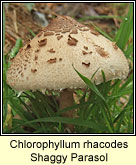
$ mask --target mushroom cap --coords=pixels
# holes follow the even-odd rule
[[[105,74],[106,81],[114,79],[125,79],[128,74],[129,69],[127,60],[122,51],[117,47],[115,43],[110,41],[98,33],[92,30],[88,27],[79,23],[70,17],[66,16],[57,16],[48,26],[44,28],[28,43],[21,49],[13,60],[7,72],[7,83],[14,89],[19,91],[32,90],[55,90],[69,88],[85,88],[86,85],[76,72],[74,68],[82,74],[91,80],[92,75],[96,72],[96,73],[92,80],[97,84],[103,83],[103,79],[101,71],[103,70]]]

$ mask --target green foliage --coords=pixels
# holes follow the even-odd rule
[[[65,133],[65,129],[64,124],[66,123],[75,125],[75,133],[133,133],[133,74],[130,74],[125,81],[117,80],[105,82],[97,86],[90,80],[75,69],[80,78],[86,83],[87,89],[83,91],[79,89],[75,91],[78,98],[78,103],[76,103],[72,106],[59,111],[59,105],[57,99],[59,96],[59,92],[45,92],[44,94],[38,91],[34,92],[28,91],[24,92],[19,96],[7,85],[6,80],[6,72],[8,68],[9,64],[7,62],[7,57],[5,54],[3,57],[3,119],[4,127],[3,129],[4,133]],[[133,44],[130,40],[133,40],[133,6],[134,5],[130,4],[128,15],[124,18],[120,26],[120,28],[117,32],[114,40],[105,33],[102,30],[95,26],[99,32],[103,34],[111,40],[117,42],[117,44],[122,50],[125,54],[128,59],[132,62]],[[22,45],[22,40],[18,39],[15,46],[10,53],[10,58],[14,57],[17,53]],[[76,110],[75,118],[70,118],[62,117],[62,113],[68,111],[73,111]],[[3,14],[3,28],[5,32],[5,17]],[[102,72],[103,80],[105,80],[105,76],[103,70]],[[3,35],[3,44],[5,39],[5,35]]]
[[[15,57],[19,50],[22,46],[22,40],[21,39],[17,39],[16,42],[15,46],[11,49],[10,58],[14,58]]]
[[[115,40],[118,46],[123,50],[124,50],[127,43],[130,37],[133,30],[133,4],[130,4],[130,6],[128,14],[124,19],[120,26],[120,28],[117,33],[115,37]]]

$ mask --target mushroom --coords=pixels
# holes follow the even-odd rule
[[[74,102],[72,89],[85,88],[86,84],[83,82],[74,69],[74,68],[78,71],[85,76],[90,79],[95,72],[96,72],[92,80],[97,84],[103,83],[103,78],[101,72],[103,70],[107,81],[115,79],[124,79],[127,77],[129,69],[127,60],[123,53],[117,46],[114,42],[109,41],[109,40],[98,33],[92,30],[88,27],[79,23],[70,17],[68,16],[57,16],[48,26],[43,28],[32,40],[21,49],[13,60],[7,72],[7,83],[14,89],[19,91],[34,90],[61,90],[60,95],[59,101],[60,105],[60,109],[73,105]],[[63,116],[73,117],[72,112],[66,112]],[[70,125],[70,129],[72,130],[74,126]]]

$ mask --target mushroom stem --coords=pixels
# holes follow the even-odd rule
[[[59,102],[60,110],[64,109],[64,108],[72,106],[74,103],[73,92],[69,90],[65,89],[60,93]],[[66,111],[68,112],[64,112],[63,115],[65,117],[73,118],[73,111]],[[72,133],[74,130],[74,125],[72,124],[66,124],[66,127],[69,128],[69,129]]]

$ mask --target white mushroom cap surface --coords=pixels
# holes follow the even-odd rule
[[[72,66],[82,74],[90,79],[95,72],[96,73],[93,79],[97,85],[103,82],[101,70],[105,72],[106,81],[114,79],[125,79],[128,74],[129,69],[128,64],[126,58],[120,49],[115,44],[96,32],[93,31],[88,27],[79,23],[73,19],[67,16],[59,16],[52,21],[48,26],[43,29],[27,44],[22,48],[20,50],[16,56],[12,61],[11,65],[7,72],[7,83],[14,89],[19,91],[32,90],[55,90],[69,88],[82,88],[86,87],[86,86],[82,79],[78,75]]]

